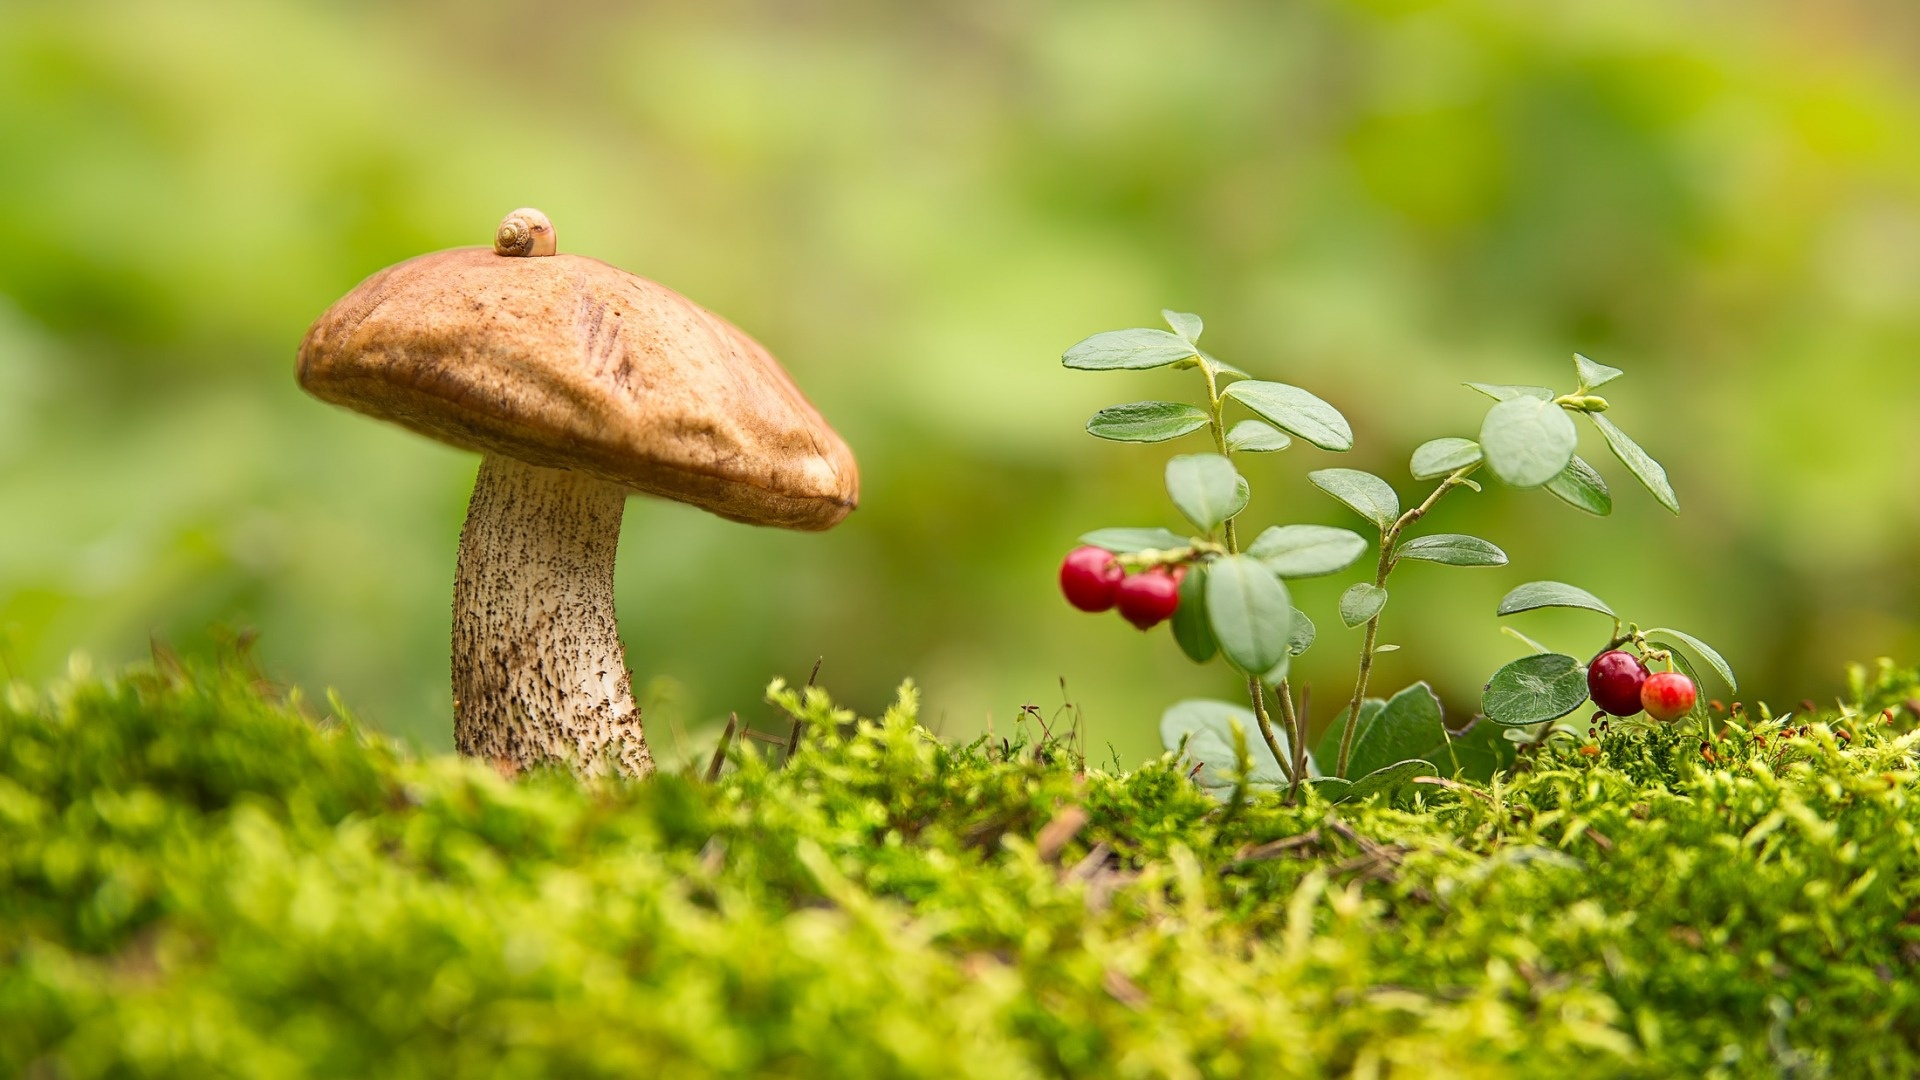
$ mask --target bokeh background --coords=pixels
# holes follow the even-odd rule
[[[865,501],[845,526],[821,536],[757,530],[647,499],[629,504],[617,584],[623,631],[661,756],[688,753],[730,708],[770,727],[760,688],[826,657],[820,681],[855,707],[877,708],[905,676],[924,687],[927,719],[953,737],[1012,726],[1021,705],[1079,704],[1094,757],[1131,763],[1153,751],[1159,710],[1182,695],[1234,693],[1228,672],[1185,663],[1167,637],[1069,611],[1053,586],[1058,557],[1093,526],[1177,524],[1158,482],[1169,448],[1100,444],[1080,426],[1105,403],[1194,394],[1192,374],[1086,375],[1059,368],[1061,349],[1093,331],[1154,323],[1163,305],[1202,313],[1216,356],[1321,394],[1353,420],[1358,446],[1342,458],[1304,447],[1250,462],[1253,522],[1357,523],[1303,478],[1335,462],[1376,470],[1415,496],[1404,462],[1421,440],[1475,432],[1485,404],[1461,380],[1568,383],[1576,349],[1630,373],[1607,391],[1617,419],[1671,470],[1685,514],[1659,510],[1587,431],[1583,451],[1614,483],[1617,513],[1591,520],[1539,492],[1454,496],[1432,526],[1489,536],[1514,558],[1496,571],[1411,566],[1397,576],[1378,688],[1429,678],[1460,720],[1491,669],[1520,652],[1491,616],[1505,589],[1536,577],[1577,581],[1641,622],[1679,625],[1722,647],[1755,695],[1787,704],[1836,692],[1845,660],[1920,653],[1920,6],[1901,0],[1638,0],[1232,3],[416,3],[10,0],[0,12],[0,663],[12,678],[54,678],[79,649],[104,666],[142,658],[154,636],[190,653],[250,629],[266,670],[317,692],[332,686],[369,721],[435,749],[450,746],[446,643],[454,547],[477,459],[305,398],[293,385],[293,352],[309,322],[370,271],[426,250],[485,242],[505,210],[536,204],[555,219],[561,245],[669,283],[767,342],[861,456]],[[1350,683],[1358,637],[1332,615],[1342,576],[1296,590],[1322,637],[1301,665],[1327,711]],[[1570,651],[1592,650],[1607,627],[1542,614],[1524,629]]]

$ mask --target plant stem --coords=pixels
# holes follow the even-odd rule
[[[1249,676],[1248,689],[1261,735],[1280,766],[1285,777],[1292,784],[1298,784],[1298,778],[1288,759],[1288,755],[1283,754],[1274,731],[1271,719],[1265,705],[1263,688],[1257,676]]]
[[[1379,555],[1374,586],[1383,589],[1394,566],[1397,543],[1403,531],[1424,517],[1447,492],[1462,484],[1480,463],[1475,463],[1454,471],[1445,478],[1421,504],[1403,513],[1391,526],[1382,530]],[[1347,710],[1336,773],[1346,779],[1352,745],[1357,727],[1357,717],[1366,693],[1376,646],[1378,627],[1384,605],[1366,623],[1354,693]]]
[[[1248,691],[1261,735],[1286,778],[1296,791],[1303,769],[1297,770],[1289,755],[1282,752],[1265,704],[1263,687],[1258,674],[1248,674]],[[1223,404],[1214,372],[1203,360],[1200,366],[1206,381],[1209,403],[1209,426],[1219,453],[1231,462],[1231,451],[1227,444],[1222,412]],[[1223,540],[1226,553],[1230,555],[1239,553],[1234,520],[1229,518],[1224,524]],[[1282,690],[1283,715],[1289,727],[1290,748],[1299,746],[1299,733],[1293,727],[1291,701]]]
[[[1281,707],[1283,721],[1287,731],[1293,766],[1289,771],[1291,783],[1289,791],[1289,803],[1297,801],[1299,790],[1305,778],[1304,729],[1295,710],[1289,680],[1282,679],[1275,689]],[[1273,747],[1276,757],[1280,756],[1278,747]]]

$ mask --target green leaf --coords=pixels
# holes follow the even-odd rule
[[[1191,404],[1161,401],[1140,401],[1113,406],[1100,410],[1087,423],[1086,430],[1097,437],[1115,441],[1150,443],[1166,441],[1192,432],[1206,426],[1209,421],[1208,413]]]
[[[1431,440],[1416,448],[1411,458],[1410,469],[1413,478],[1420,480],[1435,479],[1483,460],[1483,451],[1477,442],[1462,438],[1449,437]]]
[[[1244,477],[1238,477],[1234,495],[1226,516],[1230,519],[1237,516],[1244,511],[1250,500],[1250,485]]]
[[[1737,692],[1738,688],[1734,673],[1727,661],[1715,650],[1699,639],[1672,628],[1658,627],[1644,632],[1650,637],[1657,635],[1670,639],[1682,649],[1714,670],[1733,692]]]
[[[1413,559],[1463,567],[1488,567],[1505,565],[1509,560],[1503,551],[1488,541],[1465,534],[1433,534],[1414,538],[1398,546],[1394,552],[1395,559]]]
[[[1468,382],[1464,385],[1498,401],[1504,401],[1519,397],[1529,397],[1544,401],[1552,401],[1555,396],[1554,391],[1546,387],[1526,385],[1494,384],[1474,382]]]
[[[1323,449],[1342,451],[1351,450],[1353,433],[1345,418],[1329,404],[1309,392],[1287,384],[1249,379],[1230,386],[1222,395],[1238,401],[1263,419]]]
[[[1573,657],[1553,652],[1526,657],[1512,662],[1497,671],[1483,689],[1482,710],[1488,719],[1504,726],[1525,726],[1559,718],[1572,712],[1587,700],[1586,666]]]
[[[1208,617],[1222,655],[1240,671],[1256,674],[1266,673],[1287,657],[1292,608],[1285,584],[1260,562],[1246,555],[1228,555],[1215,560],[1209,566],[1205,592]]]
[[[1285,783],[1285,776],[1260,731],[1254,713],[1244,706],[1212,699],[1186,699],[1166,708],[1159,725],[1162,744],[1167,751],[1180,751],[1184,740],[1184,757],[1203,765],[1195,780],[1205,788],[1231,788],[1236,764],[1232,726],[1237,722],[1243,730],[1252,766],[1251,784],[1278,786]],[[1274,732],[1284,752],[1289,752],[1285,732],[1277,725]]]
[[[1259,420],[1247,419],[1238,422],[1228,431],[1226,439],[1228,447],[1231,451],[1260,453],[1281,451],[1287,449],[1291,443],[1290,437],[1271,425]]]
[[[1176,456],[1168,461],[1165,471],[1166,488],[1172,500],[1185,517],[1203,532],[1210,532],[1232,515],[1239,493],[1240,477],[1227,458],[1218,454],[1205,453]]]
[[[1500,402],[1487,413],[1480,435],[1480,442],[1488,465],[1500,479],[1517,488],[1540,487],[1568,466],[1577,445],[1577,430],[1565,410],[1551,402],[1528,396],[1519,396]]]
[[[1189,547],[1193,541],[1164,528],[1134,528],[1120,527],[1095,530],[1081,536],[1078,543],[1094,546],[1119,554],[1129,554],[1145,550],[1174,550]]]
[[[1305,785],[1313,790],[1322,798],[1337,804],[1352,787],[1351,782],[1340,778],[1328,776],[1314,776],[1305,781]]]
[[[1161,314],[1175,334],[1190,344],[1196,344],[1203,331],[1203,323],[1199,315],[1178,312],[1168,309],[1163,309]]]
[[[1368,549],[1368,540],[1349,530],[1320,525],[1289,525],[1270,527],[1260,533],[1245,553],[1260,560],[1281,578],[1299,578],[1335,573],[1348,567]]]
[[[1394,695],[1382,708],[1363,715],[1358,724],[1349,757],[1347,776],[1362,776],[1393,764],[1413,759],[1424,759],[1428,764],[1428,772],[1450,776],[1453,771],[1440,701],[1425,682],[1417,682]]]
[[[1322,734],[1319,742],[1315,748],[1317,758],[1324,769],[1337,769],[1338,765],[1340,745],[1344,734],[1346,715],[1344,704],[1335,715],[1334,720]],[[1378,698],[1365,698],[1362,703],[1355,720],[1356,739],[1360,730],[1369,724],[1386,705],[1386,700]]]
[[[1075,344],[1062,355],[1063,366],[1079,370],[1143,370],[1167,366],[1197,357],[1195,347],[1175,334],[1153,328],[1135,328],[1095,334]]]
[[[1614,611],[1603,601],[1587,591],[1565,583],[1550,581],[1534,581],[1513,588],[1499,603],[1496,615],[1503,616],[1548,607],[1584,608],[1617,618]]]
[[[1292,621],[1289,634],[1288,653],[1293,656],[1301,655],[1311,647],[1315,640],[1317,632],[1314,624],[1305,613],[1296,608],[1292,612]]]
[[[1677,496],[1669,482],[1664,469],[1605,415],[1597,413],[1586,413],[1588,417],[1600,431],[1615,455],[1641,482],[1663,507],[1676,515],[1680,512]]]
[[[1337,799],[1337,803],[1348,803],[1376,795],[1396,793],[1409,786],[1414,777],[1430,774],[1434,771],[1430,763],[1423,760],[1411,760],[1397,763],[1371,772],[1355,780]]]
[[[1576,508],[1597,516],[1607,516],[1612,510],[1612,499],[1604,479],[1581,457],[1575,454],[1566,468],[1545,485],[1547,491]]]
[[[1386,604],[1388,597],[1387,590],[1371,583],[1357,582],[1343,592],[1339,601],[1339,609],[1342,620],[1350,628],[1357,627],[1375,616]]]
[[[1379,477],[1361,470],[1341,468],[1312,471],[1308,477],[1311,482],[1383,529],[1390,528],[1400,515],[1398,499],[1390,485]]]
[[[1238,379],[1251,378],[1247,372],[1233,365],[1220,361],[1203,350],[1199,350],[1198,355],[1201,366],[1212,373],[1218,381],[1224,376]]]
[[[1464,730],[1452,734],[1450,742],[1454,757],[1459,766],[1457,778],[1488,784],[1497,773],[1511,770],[1517,758],[1517,747],[1504,737],[1505,729],[1478,716]]]
[[[1189,567],[1180,585],[1178,604],[1170,621],[1171,632],[1183,653],[1195,663],[1206,663],[1218,653],[1218,644],[1209,624],[1205,603],[1206,567],[1201,563]]]
[[[1619,377],[1624,374],[1623,370],[1597,363],[1576,352],[1574,356],[1577,377],[1582,388],[1590,390],[1597,388]]]

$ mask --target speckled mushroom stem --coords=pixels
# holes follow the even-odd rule
[[[615,621],[613,582],[619,528],[628,491],[620,486],[578,472],[537,467],[491,453],[481,462],[460,543],[453,603],[452,667],[456,744],[460,752],[487,760],[509,776],[540,761],[557,760],[590,775],[614,771],[646,777],[653,769]]]

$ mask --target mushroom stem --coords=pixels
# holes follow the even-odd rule
[[[456,745],[462,753],[486,759],[509,775],[541,761],[558,760],[590,775],[612,771],[643,777],[653,770],[615,621],[613,586],[616,549],[627,489],[583,473],[535,466],[490,453],[482,459],[461,537],[453,601],[452,667]]]

